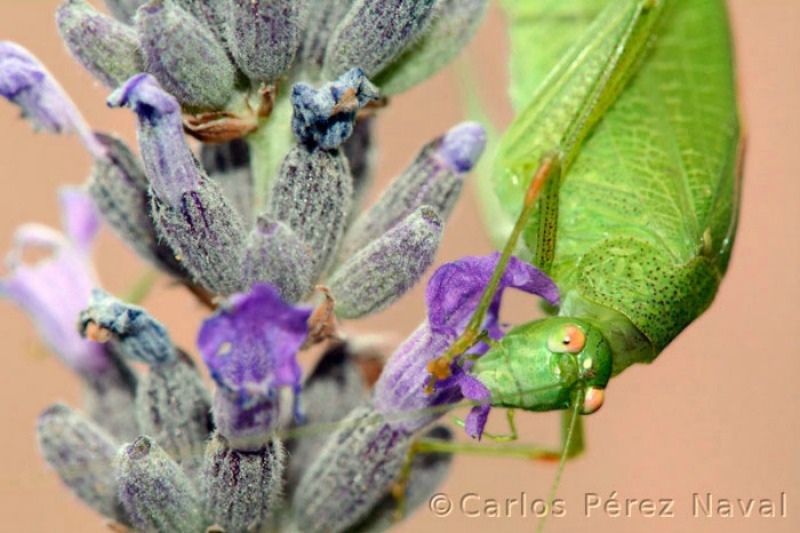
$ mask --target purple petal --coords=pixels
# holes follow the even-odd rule
[[[14,303],[24,311],[34,323],[43,341],[70,367],[81,374],[102,372],[111,365],[103,346],[86,341],[80,337],[76,324],[81,310],[88,304],[92,290],[97,284],[91,263],[87,254],[91,236],[89,231],[81,233],[83,240],[80,246],[72,242],[56,231],[41,225],[26,225],[18,228],[14,238],[14,247],[7,257],[7,263],[12,273],[0,282],[0,294]],[[32,265],[23,262],[23,254],[32,247],[43,248],[51,252],[50,256]]]
[[[81,189],[73,187],[65,187],[60,190],[60,200],[63,220],[62,225],[67,236],[76,248],[88,256],[92,245],[101,225],[101,221],[97,210],[91,198]]]
[[[464,428],[466,433],[471,437],[480,440],[482,436],[491,408],[490,404],[486,403],[481,405],[474,406],[467,415]]]
[[[0,94],[21,108],[24,117],[28,118],[36,129],[42,129],[53,133],[76,132],[79,136],[87,149],[94,158],[102,158],[105,154],[105,148],[96,138],[71,100],[45,67],[27,49],[8,41],[0,41]]]
[[[456,172],[462,173],[468,172],[474,167],[484,150],[486,143],[486,131],[480,124],[473,122],[465,122],[449,130],[442,140],[437,155],[444,164]]]
[[[463,331],[476,308],[486,286],[491,278],[500,256],[499,252],[486,256],[466,256],[459,260],[441,266],[432,276],[426,289],[426,300],[428,304],[428,317],[432,329],[454,339]],[[489,310],[485,327],[492,327],[496,322],[503,291],[507,288],[514,288],[543,297],[553,305],[557,305],[559,301],[558,287],[547,275],[532,265],[512,256],[505,270]]]
[[[374,403],[376,410],[385,415],[402,415],[395,423],[409,432],[414,432],[440,417],[446,411],[433,409],[427,412],[423,410],[456,403],[463,399],[460,389],[456,386],[438,388],[433,394],[428,394],[424,389],[430,375],[427,368],[429,362],[440,355],[449,347],[451,339],[434,331],[426,324],[422,324],[392,355],[383,370],[374,390]]]
[[[284,302],[272,286],[265,284],[255,284],[250,293],[237,295],[231,298],[228,306],[204,322],[199,333],[198,346],[215,381],[228,392],[235,394],[244,405],[270,397],[276,387],[288,386],[299,387],[301,372],[295,355],[307,336],[307,322],[311,312],[311,308],[290,306]]]
[[[202,178],[202,172],[186,141],[183,129],[180,105],[175,98],[163,90],[154,77],[148,74],[141,74],[133,77],[111,94],[106,102],[112,107],[127,106],[137,114],[137,132],[140,149],[146,172],[156,196],[172,206],[179,206],[184,193],[196,190]]]
[[[472,408],[465,421],[465,429],[468,435],[474,438],[480,439],[482,435],[491,407],[490,403],[491,399],[491,393],[488,388],[476,378],[467,373],[458,367],[454,372],[454,376],[447,381],[453,380],[453,384],[459,388],[464,398],[481,403]],[[437,386],[437,388],[447,386],[441,382]]]

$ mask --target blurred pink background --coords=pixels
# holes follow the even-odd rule
[[[797,531],[800,526],[800,457],[797,453],[800,349],[794,329],[800,321],[800,220],[797,201],[800,196],[800,38],[800,3],[795,0],[736,0],[730,2],[738,53],[742,103],[748,140],[740,227],[731,267],[712,308],[677,339],[653,365],[631,368],[610,384],[605,408],[587,419],[587,454],[567,466],[557,496],[565,501],[566,517],[549,519],[546,531],[694,531],[759,532]],[[74,378],[39,345],[29,321],[4,301],[0,306],[0,337],[4,346],[0,393],[0,420],[3,424],[0,452],[0,511],[4,529],[21,533],[57,531],[104,532],[102,521],[70,495],[38,456],[33,433],[37,414],[56,399],[79,405],[80,391]],[[13,229],[28,220],[58,225],[56,190],[61,184],[83,182],[91,165],[76,138],[34,134],[15,109],[3,101],[0,105],[0,152],[5,194],[0,195],[0,250],[8,250]],[[456,506],[445,518],[424,507],[398,531],[533,531],[536,519],[522,515],[518,504],[505,511],[506,499],[546,499],[555,474],[554,465],[460,456],[442,491]],[[0,38],[20,42],[39,56],[55,74],[96,129],[115,132],[134,142],[132,113],[105,108],[106,92],[74,63],[59,41],[53,21],[57,0],[0,0]],[[449,70],[392,102],[379,121],[380,180],[387,180],[400,171],[421,145],[463,118],[454,74]],[[505,122],[511,117],[505,99],[507,49],[500,12],[494,8],[468,53],[478,62],[485,89],[498,96],[492,102],[497,118]],[[196,330],[205,313],[187,294],[163,284],[144,302],[183,346],[192,349]],[[437,262],[492,251],[480,226],[472,186],[452,218]],[[393,347],[424,318],[422,285],[394,307],[367,322],[349,324],[348,331],[385,333]],[[105,230],[96,255],[104,286],[114,292],[122,292],[145,270],[142,263]],[[646,518],[634,510],[633,517],[610,518],[597,509],[587,518],[584,507],[587,493],[603,499],[674,499],[674,518]],[[752,517],[720,518],[692,518],[692,494],[757,501]],[[523,442],[557,443],[558,415],[519,413]],[[504,311],[507,319],[529,318],[535,305],[530,298],[514,297]],[[784,492],[787,517],[758,518],[758,500],[769,499],[779,505]],[[487,515],[493,499],[500,504],[499,518]],[[466,513],[458,510],[459,500],[466,496]]]

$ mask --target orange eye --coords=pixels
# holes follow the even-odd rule
[[[566,352],[575,354],[580,352],[584,349],[586,340],[585,333],[578,327],[574,325],[566,325],[553,332],[548,340],[548,347],[551,352],[558,353],[562,353]]]

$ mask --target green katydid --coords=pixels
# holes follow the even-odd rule
[[[473,365],[471,372],[492,391],[492,405],[534,411],[567,409],[562,453],[527,447],[528,457],[566,458],[579,452],[583,443],[576,413],[591,413],[601,406],[607,381],[634,363],[648,363],[711,304],[728,264],[737,222],[741,145],[729,29],[724,0],[576,0],[515,3],[511,15],[572,11],[585,18],[607,4],[576,44],[561,58],[501,138],[493,172],[483,184],[491,220],[506,245],[497,270],[465,334],[430,367],[433,381],[446,375],[450,364],[479,340],[485,312],[510,254],[515,253],[548,272],[561,288],[562,301],[554,316],[516,327]],[[530,89],[547,61],[536,63],[537,71],[526,78],[517,61],[517,88]]]

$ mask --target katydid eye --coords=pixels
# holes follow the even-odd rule
[[[578,327],[574,325],[566,325],[555,329],[548,340],[548,348],[551,352],[558,353],[562,353],[566,352],[575,354],[581,352],[584,348],[586,340],[585,333]]]

